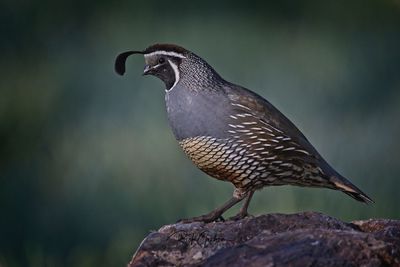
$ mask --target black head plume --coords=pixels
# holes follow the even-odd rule
[[[125,66],[126,60],[130,55],[135,54],[145,54],[145,52],[143,51],[129,51],[121,53],[116,57],[115,64],[115,70],[119,75],[123,75],[125,72],[126,68]]]

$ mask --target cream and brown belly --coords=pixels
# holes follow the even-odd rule
[[[238,188],[242,188],[246,190],[252,190],[261,188],[267,185],[280,185],[289,184],[302,186],[307,185],[312,181],[314,183],[321,179],[311,166],[308,169],[307,164],[298,162],[284,161],[280,160],[277,156],[271,155],[268,157],[263,157],[258,153],[250,148],[248,144],[239,142],[229,139],[218,139],[206,136],[199,136],[197,137],[187,138],[179,142],[184,151],[188,156],[202,171],[215,178],[233,183]]]
[[[221,180],[229,181],[239,188],[259,188],[268,183],[273,183],[276,179],[272,177],[263,164],[258,155],[249,153],[246,149],[246,145],[237,143],[231,141],[204,136],[200,136],[198,137],[188,138],[179,142],[184,151],[195,164],[203,171],[211,176]]]

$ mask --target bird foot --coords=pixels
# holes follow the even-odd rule
[[[243,219],[247,217],[254,217],[254,216],[249,214],[246,212],[240,212],[234,216],[230,217],[228,220],[236,221],[239,220]]]
[[[207,223],[217,221],[225,221],[225,219],[220,214],[211,212],[211,213],[196,217],[191,218],[183,219],[178,220],[177,223],[187,223],[198,222],[202,222]]]

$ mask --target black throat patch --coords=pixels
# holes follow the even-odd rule
[[[173,86],[175,83],[176,79],[176,75],[174,70],[169,62],[167,62],[162,66],[160,66],[158,70],[154,72],[154,76],[158,77],[160,79],[165,83],[166,89],[166,90],[170,90]]]

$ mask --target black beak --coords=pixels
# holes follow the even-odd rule
[[[115,66],[115,70],[119,75],[123,75],[124,74],[126,69],[125,64],[128,57],[133,54],[144,54],[144,52],[142,51],[129,51],[121,53],[116,57],[114,68]]]
[[[152,74],[150,73],[152,69],[151,66],[147,65],[146,65],[143,72],[143,75],[145,75]]]

